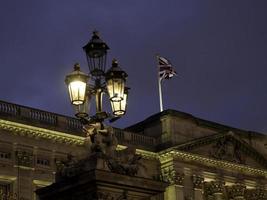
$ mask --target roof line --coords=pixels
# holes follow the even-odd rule
[[[190,119],[194,121],[197,125],[207,127],[221,131],[227,131],[225,132],[232,131],[233,131],[237,133],[255,134],[259,135],[263,135],[265,134],[254,131],[245,130],[229,126],[203,119],[194,116],[194,115],[187,113],[171,109],[168,109],[161,112],[155,114],[149,117],[142,121],[125,128],[124,130],[126,130],[136,132],[140,132],[148,125],[156,121],[160,120],[160,118],[167,115],[180,117],[184,119]]]

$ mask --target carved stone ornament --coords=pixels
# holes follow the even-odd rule
[[[24,197],[20,197],[20,199],[17,194],[18,193],[13,193],[9,191],[5,191],[5,193],[0,187],[0,200],[30,200]]]
[[[106,157],[106,161],[109,169],[110,169],[111,172],[133,176],[137,175],[139,168],[139,166],[141,166],[140,162],[141,156],[136,154],[135,153],[135,149],[127,148],[127,149],[118,151],[116,155],[117,156],[110,157]]]
[[[79,161],[75,160],[73,156],[69,155],[66,161],[56,161],[57,170],[59,175],[63,177],[69,177],[74,176],[83,172],[89,170],[89,166],[96,162],[95,160],[100,159],[104,161],[108,169],[112,172],[126,175],[133,176],[137,175],[139,169],[142,165],[140,162],[141,156],[136,154],[136,149],[132,148],[127,148],[123,150],[116,150],[118,143],[116,136],[112,127],[107,127],[104,129],[100,129],[99,124],[95,125],[87,125],[84,129],[86,132],[86,143],[90,152],[86,158]]]
[[[5,191],[5,193],[1,187],[0,189],[0,200],[18,200],[17,194],[15,192],[14,194],[9,191]]]
[[[57,176],[66,177],[71,177],[76,175],[80,173],[81,167],[78,162],[74,157],[73,155],[69,154],[67,156],[67,160],[63,161],[55,159],[55,163],[57,170]]]
[[[230,192],[231,196],[234,198],[240,197],[244,197],[245,196],[246,186],[242,184],[236,184],[232,186],[231,185]]]
[[[257,189],[250,189],[246,190],[246,191],[245,195],[246,199],[253,200],[266,200],[267,197],[266,192],[264,189],[260,188],[255,188]]]
[[[213,194],[222,194],[224,191],[224,182],[220,181],[211,181],[210,184],[210,192]]]
[[[209,182],[204,182],[204,194],[205,198],[203,199],[211,200],[215,200],[220,196],[219,198],[225,199],[225,194],[224,190],[225,190],[224,186],[224,182],[220,181],[213,181]]]
[[[194,188],[198,189],[202,189],[203,188],[204,178],[201,176],[197,175],[193,175],[192,177],[192,181],[194,186]]]
[[[171,184],[179,185],[183,186],[184,178],[184,174],[182,173],[177,172],[176,170],[172,169],[168,168],[170,169],[166,169],[162,170],[162,176],[163,180]]]
[[[16,151],[16,161],[17,165],[21,166],[32,167],[33,165],[33,154],[29,152],[23,151]]]
[[[232,162],[243,164],[245,164],[244,156],[243,156],[241,151],[237,143],[233,142],[230,137],[224,137],[217,141],[217,142],[213,147],[211,151],[210,150],[210,155],[214,158],[221,160],[226,160]]]

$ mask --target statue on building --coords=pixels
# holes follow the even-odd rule
[[[116,173],[123,174],[133,176],[137,175],[140,165],[141,156],[136,153],[136,149],[132,147],[127,148],[122,150],[117,150],[118,142],[113,128],[108,126],[104,126],[100,123],[91,124],[85,125],[83,129],[86,135],[85,141],[85,145],[88,150],[88,156],[84,159],[79,161],[75,160],[73,156],[69,155],[66,161],[57,162],[59,172],[58,172],[60,176],[73,176],[80,172],[88,169],[88,161],[93,158],[103,160],[109,171]]]

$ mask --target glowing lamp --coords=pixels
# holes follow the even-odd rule
[[[81,119],[82,118],[87,118],[89,116],[91,101],[91,94],[87,94],[85,98],[85,102],[82,104],[77,105],[73,105],[74,111],[76,117]]]
[[[70,99],[72,104],[75,105],[81,105],[85,103],[86,97],[87,81],[88,83],[89,76],[84,73],[80,71],[80,67],[79,64],[75,64],[74,67],[74,71],[68,75],[66,76],[65,81],[68,87]]]
[[[112,111],[115,116],[121,116],[125,114],[126,112],[127,103],[128,95],[129,88],[126,87],[124,90],[124,95],[122,100],[120,101],[111,101]]]
[[[124,99],[124,91],[127,74],[127,73],[122,70],[118,65],[118,64],[117,60],[114,59],[112,63],[112,67],[107,71],[106,76],[106,85],[107,89],[110,99],[110,101],[114,102],[118,102]]]

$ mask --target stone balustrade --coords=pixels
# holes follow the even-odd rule
[[[31,125],[33,124],[40,127],[56,130],[59,130],[70,133],[80,135],[82,134],[82,125],[79,120],[69,117],[53,113],[40,110],[14,104],[2,101],[0,101],[0,119],[5,119],[10,120],[16,122],[22,122],[22,123]]]
[[[25,124],[37,126],[43,128],[60,131],[76,135],[83,136],[84,134],[82,130],[82,124],[78,119],[49,112],[44,111],[14,104],[2,101],[0,101],[0,119],[8,120]],[[155,147],[156,143],[156,139],[152,137],[142,135],[130,132],[125,132],[124,130],[115,128],[115,134],[120,144],[126,145],[131,144],[142,147],[145,149],[151,150]]]

